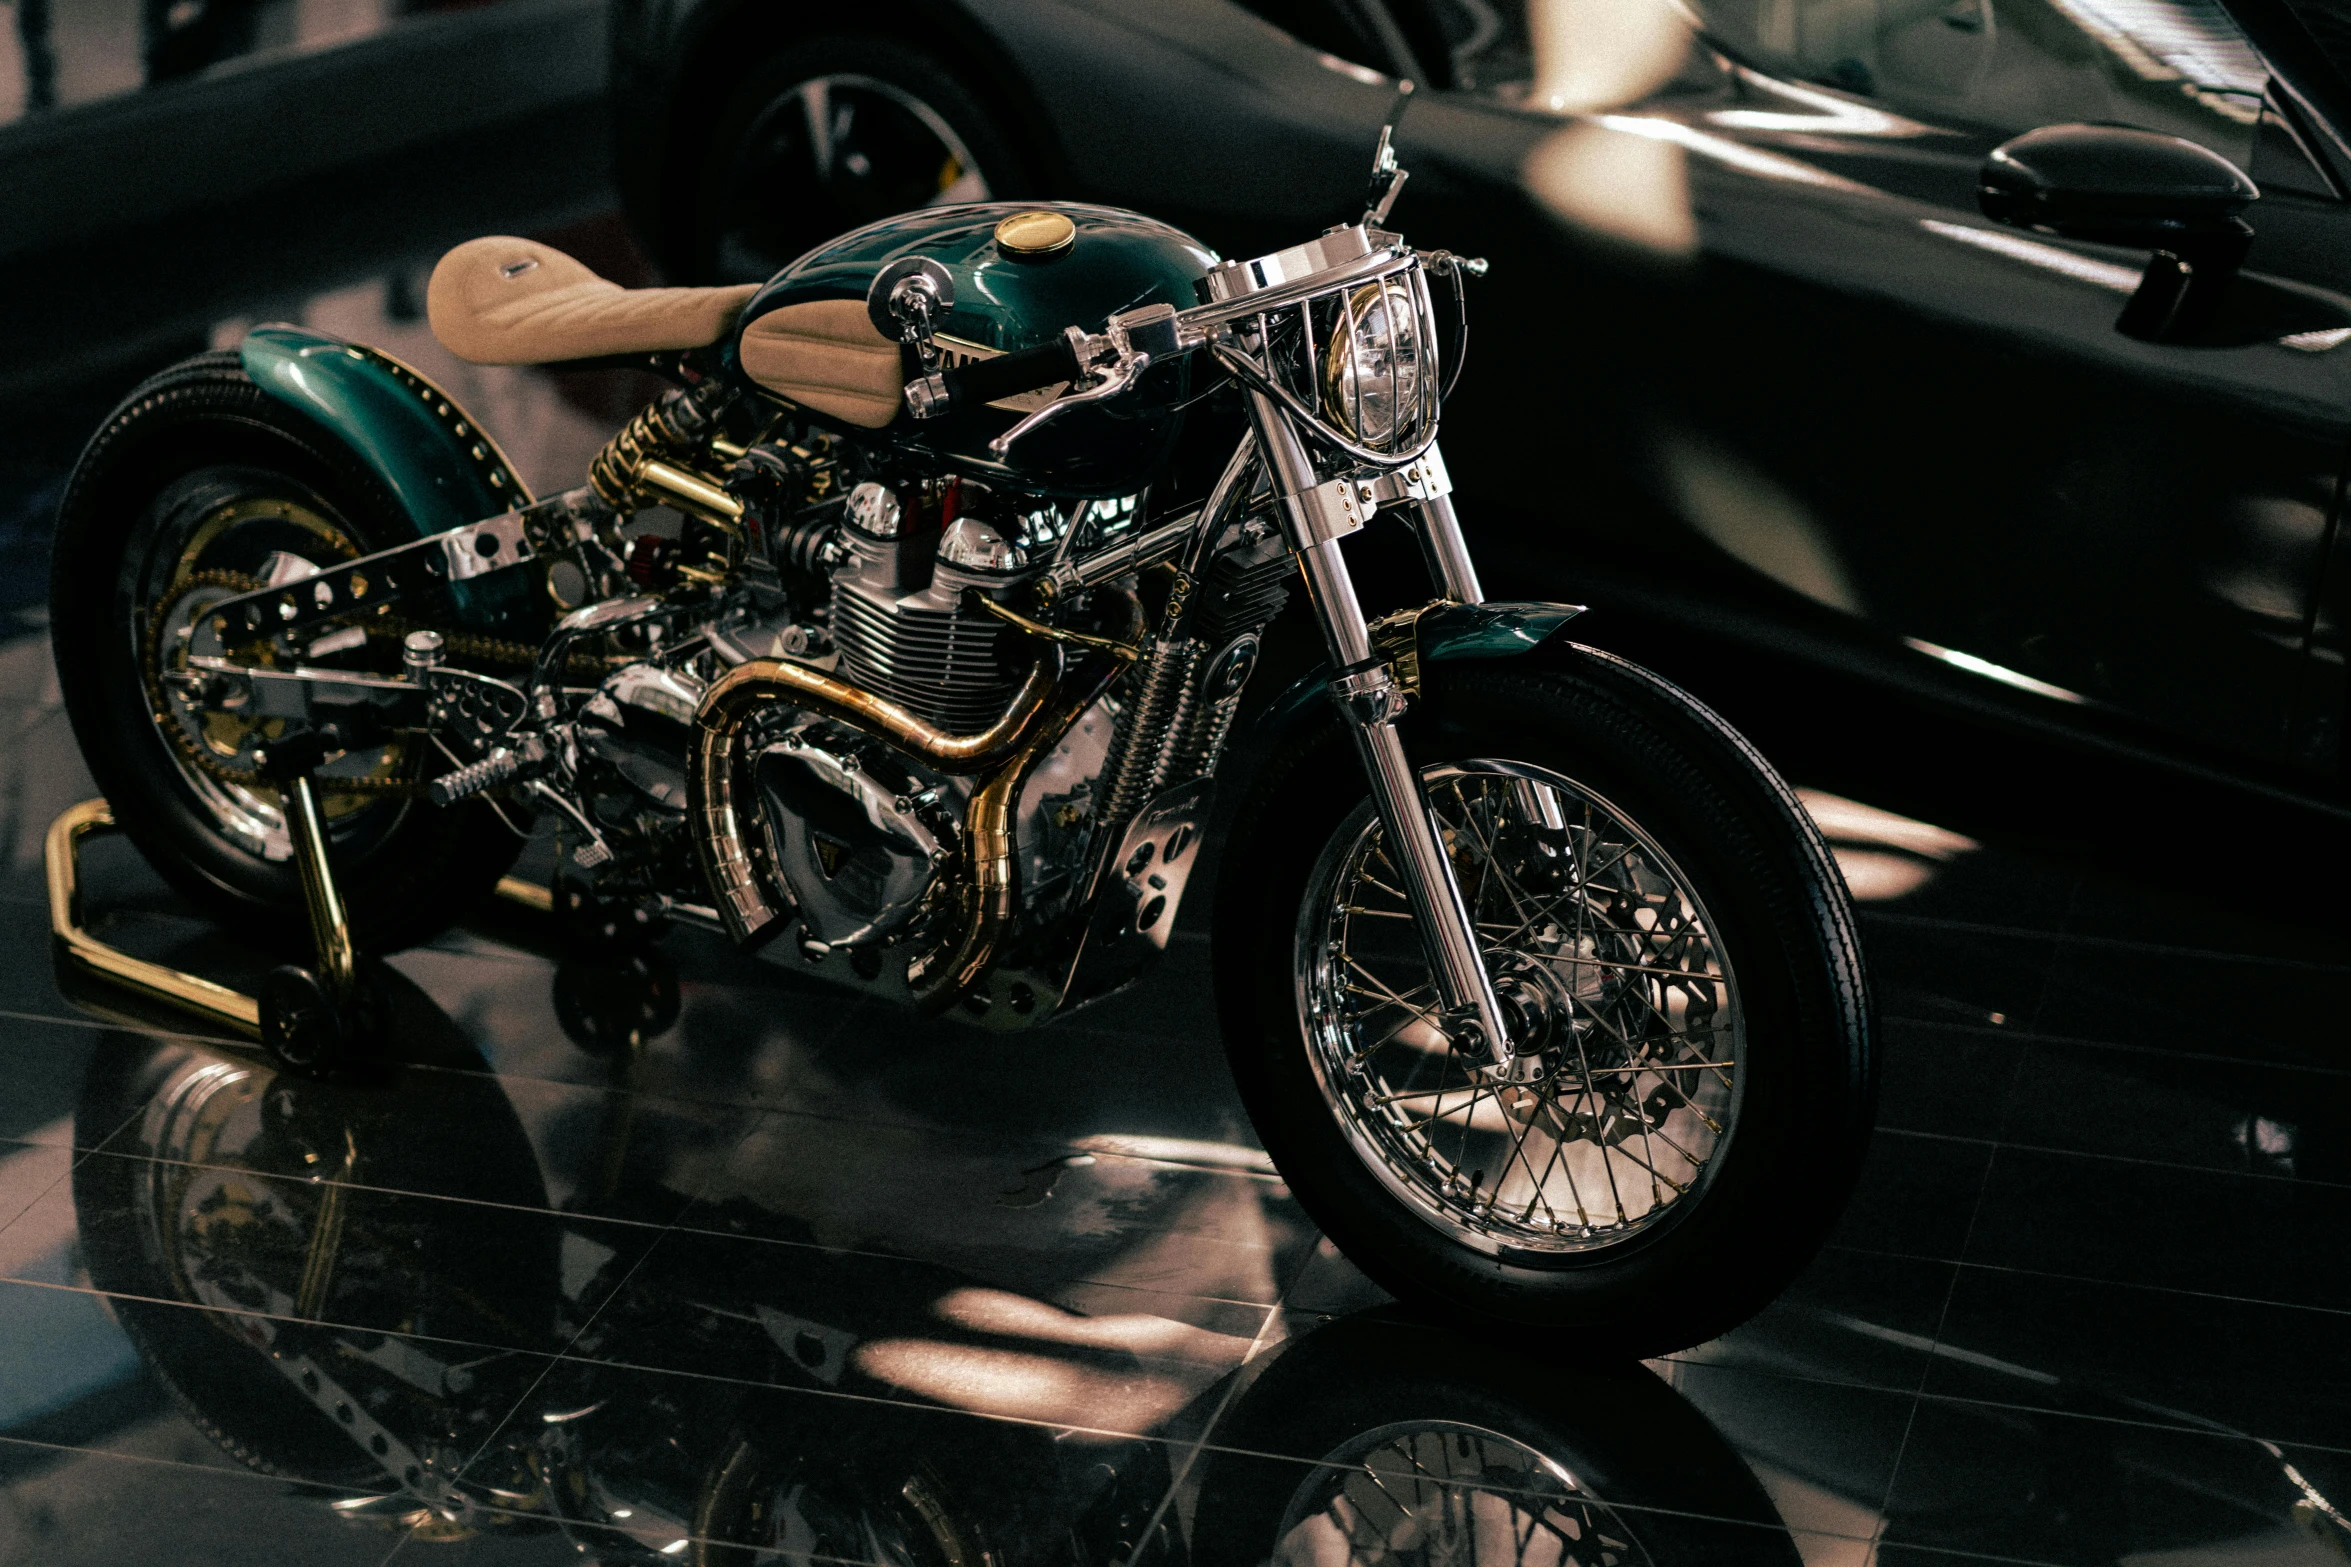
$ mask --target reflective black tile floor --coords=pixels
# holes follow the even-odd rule
[[[114,1023],[60,995],[43,953],[42,829],[87,789],[34,628],[0,646],[8,965],[0,993],[0,1563],[458,1560],[936,1563],[1887,1563],[1955,1555],[2061,1563],[2339,1563],[2351,1484],[2351,1072],[2344,1018],[2351,940],[2305,908],[2230,898],[2058,852],[2025,852],[1812,792],[1859,897],[1888,1020],[1884,1118],[1861,1190],[1837,1241],[1779,1304],[1722,1340],[1647,1366],[1596,1362],[1572,1345],[1471,1340],[1397,1313],[1316,1235],[1252,1144],[1208,1026],[1203,939],[1186,933],[1153,980],[1056,1030],[1008,1037],[904,1020],[681,934],[667,943],[684,980],[679,1020],[639,1050],[591,1054],[559,1022],[559,959],[530,912],[493,906],[427,948],[398,955],[397,1059],[375,1080],[333,1088],[286,1078],[223,1044]],[[254,960],[182,910],[124,846],[92,847],[90,900],[111,940],[229,976]]]

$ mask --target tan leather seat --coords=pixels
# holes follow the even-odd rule
[[[449,252],[435,268],[427,292],[427,315],[436,338],[454,355],[474,363],[512,365],[708,346],[730,330],[757,287],[626,289],[599,277],[578,260],[531,240],[496,235],[470,241]],[[767,312],[745,329],[740,346],[743,371],[769,391],[853,425],[880,429],[897,416],[904,379],[900,348],[875,330],[860,300],[807,301]]]
[[[862,300],[842,299],[801,302],[764,313],[744,328],[739,349],[742,370],[763,387],[793,401],[863,428],[888,426],[899,409],[905,377],[900,348],[875,330]]]
[[[699,348],[720,340],[757,287],[624,289],[554,248],[522,238],[491,236],[468,241],[442,257],[427,287],[427,314],[437,340],[459,358],[481,364],[522,365],[608,355]]]

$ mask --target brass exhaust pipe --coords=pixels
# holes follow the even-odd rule
[[[911,967],[908,978],[918,1004],[932,1012],[954,1004],[985,973],[1018,903],[1014,809],[1028,774],[1135,658],[1131,647],[1115,647],[1092,658],[1077,677],[1064,681],[1062,648],[1048,641],[1002,717],[986,730],[965,737],[948,734],[896,704],[813,669],[779,660],[754,660],[738,666],[714,683],[697,709],[697,736],[689,758],[688,780],[695,851],[734,939],[747,944],[769,932],[787,916],[769,900],[753,866],[738,804],[734,754],[743,729],[762,706],[777,701],[836,720],[882,739],[938,771],[961,776],[986,775],[967,808],[964,850],[964,931],[959,941]],[[1134,643],[1144,617],[1132,594],[1122,594],[1130,623],[1122,642]]]
[[[1062,659],[1050,646],[1038,659],[1001,718],[986,730],[965,737],[949,734],[895,703],[813,669],[783,660],[752,660],[732,669],[713,684],[697,707],[695,744],[689,755],[688,784],[696,855],[718,898],[718,909],[737,943],[751,943],[783,917],[759,885],[742,825],[732,760],[742,729],[763,706],[778,702],[842,722],[887,741],[938,771],[960,775],[984,774],[1018,752],[1029,738],[1059,679]]]

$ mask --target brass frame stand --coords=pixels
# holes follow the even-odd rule
[[[134,956],[96,937],[85,925],[78,864],[83,842],[95,833],[118,830],[106,800],[96,798],[68,808],[53,821],[46,834],[44,852],[54,956],[60,967],[162,1004],[254,1043],[261,1039],[260,1004],[255,997],[192,974]],[[288,787],[288,827],[293,834],[314,934],[319,939],[321,978],[340,988],[350,986],[355,960],[341,904],[331,878],[314,872],[314,864],[323,868],[325,841],[314,792],[305,776]],[[542,913],[553,911],[550,889],[509,875],[496,888],[499,897]]]

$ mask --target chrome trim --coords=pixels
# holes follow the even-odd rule
[[[1208,508],[1193,510],[1108,548],[1076,560],[1056,563],[1045,572],[1043,580],[1051,583],[1056,596],[1071,590],[1092,586],[1169,559],[1181,552],[1205,516],[1213,516],[1216,498],[1213,494]]]
[[[338,1003],[349,1003],[357,990],[357,957],[346,911],[332,872],[322,814],[312,778],[304,773],[279,786],[318,964],[319,978]]]
[[[1393,249],[1394,237],[1381,232],[1379,245],[1372,240],[1374,231],[1361,224],[1340,226],[1313,240],[1254,259],[1224,263],[1209,270],[1204,281],[1211,300],[1221,302],[1260,295],[1283,286],[1317,278],[1330,271]]]
[[[1283,507],[1289,518],[1293,540],[1316,544],[1330,542],[1360,530],[1378,508],[1372,484],[1349,477],[1327,480],[1295,495],[1283,497]]]
[[[1514,1058],[1503,1005],[1485,968],[1473,924],[1448,855],[1385,701],[1375,710],[1353,711],[1340,699],[1382,825],[1396,850],[1395,863],[1433,970],[1448,1029],[1472,1054],[1487,1053],[1503,1072],[1524,1070]],[[1338,541],[1306,536],[1302,508],[1289,504],[1317,486],[1316,472],[1290,419],[1272,399],[1254,390],[1247,399],[1252,422],[1293,530],[1291,540],[1334,668],[1342,678],[1375,666],[1376,653]]]

